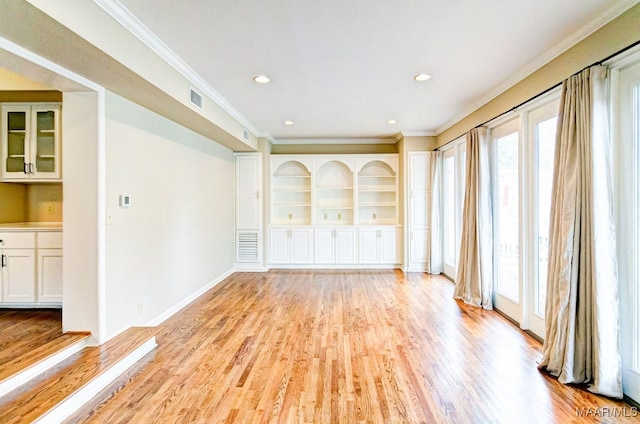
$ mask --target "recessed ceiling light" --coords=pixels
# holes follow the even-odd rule
[[[284,123],[283,124],[287,126],[290,126],[294,125],[294,122],[290,120],[286,120],[282,122]]]
[[[421,73],[419,74],[418,74],[413,77],[415,81],[421,82],[429,80],[431,77],[431,75],[425,73]]]
[[[265,84],[270,82],[270,80],[267,76],[263,75],[257,75],[259,76],[255,76],[253,79],[256,83]]]
[[[397,122],[397,120],[393,119],[389,119],[387,122],[387,124],[392,125],[396,124]]]

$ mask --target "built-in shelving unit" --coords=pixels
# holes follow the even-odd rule
[[[308,168],[301,162],[294,160],[290,160],[279,164],[272,174],[272,224],[290,226],[311,225],[311,197],[312,193],[311,174]]]
[[[400,262],[400,231],[398,215],[398,156],[394,154],[379,154],[355,155],[272,155],[271,160],[271,214],[269,234],[269,263],[278,266],[303,266],[327,267],[378,266],[382,267],[397,266]]]
[[[331,160],[318,167],[315,180],[315,224],[324,226],[349,225],[354,225],[354,206],[353,173],[347,164],[338,160]]]
[[[390,164],[379,160],[375,160],[366,163],[359,171],[358,176],[358,223],[361,225],[394,225],[398,222],[397,211],[397,174]]]

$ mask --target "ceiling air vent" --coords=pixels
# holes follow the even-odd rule
[[[202,110],[202,100],[203,100],[202,96],[191,87],[190,88],[190,100],[191,104],[195,106],[199,109]]]
[[[245,140],[249,140],[250,138],[250,133],[247,131],[249,130],[243,129],[243,136]]]

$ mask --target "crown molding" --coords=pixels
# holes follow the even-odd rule
[[[102,9],[149,48],[189,81],[192,86],[199,90],[209,98],[244,127],[255,135],[260,133],[256,127],[234,107],[206,81],[199,75],[177,55],[136,17],[117,0],[92,0]]]
[[[566,38],[557,43],[553,47],[533,61],[522,68],[498,86],[463,110],[434,131],[437,136],[480,108],[539,69],[607,24],[638,3],[638,0],[623,0],[616,3],[603,14],[595,17],[586,24]]]
[[[438,134],[434,131],[416,131],[412,132],[402,132],[403,137],[426,137],[435,136]]]
[[[397,141],[397,137],[392,138],[390,137],[381,137],[377,138],[296,138],[274,139],[272,144],[283,145],[320,145],[343,144],[359,145],[364,144],[395,144]]]

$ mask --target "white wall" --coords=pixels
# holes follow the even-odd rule
[[[233,155],[231,151],[173,122],[112,93],[107,93],[106,104],[106,329],[107,339],[131,326],[148,324],[232,270],[234,265],[234,222]],[[131,207],[124,209],[119,207],[119,196],[123,194],[131,195]]]
[[[63,96],[62,131],[63,183],[63,217],[64,221],[63,238],[63,331],[90,331],[92,335],[92,343],[99,343],[104,335],[101,331],[99,316],[100,307],[99,294],[104,275],[102,270],[100,258],[104,242],[101,226],[103,222],[100,210],[104,187],[99,161],[101,144],[99,119],[101,111],[100,96],[98,92],[65,92]]]

